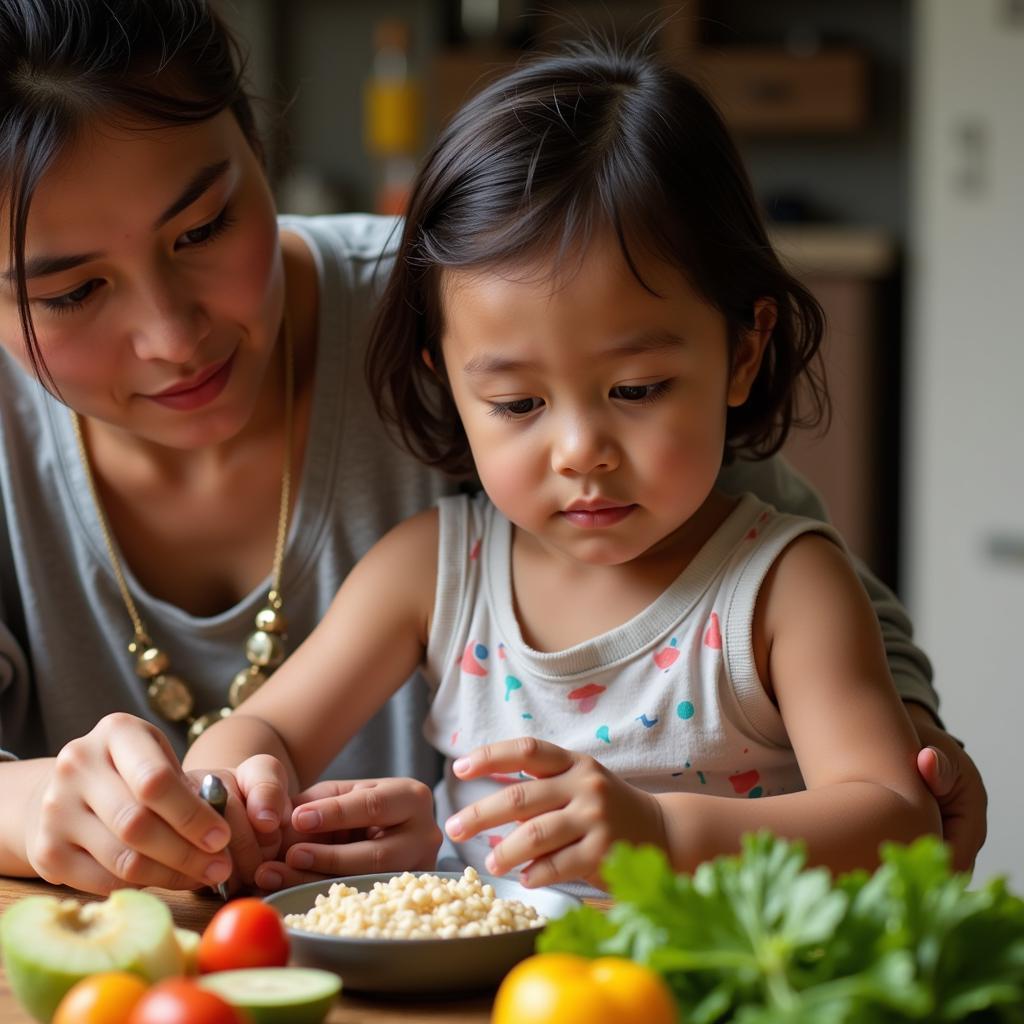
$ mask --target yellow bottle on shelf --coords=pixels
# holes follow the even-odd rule
[[[403,213],[406,207],[409,187],[415,172],[415,158],[420,146],[422,133],[422,99],[419,83],[409,70],[410,30],[408,24],[400,19],[389,19],[377,23],[374,33],[374,57],[371,73],[364,90],[364,127],[366,148],[377,162],[377,190],[375,209],[382,213]]]

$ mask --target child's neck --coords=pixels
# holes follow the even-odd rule
[[[536,537],[514,528],[512,558],[512,585],[517,619],[524,641],[534,649],[547,652],[563,650],[613,630],[649,607],[677,579],[737,504],[736,500],[714,491],[696,514],[671,536],[635,560],[617,565],[593,565],[554,555]]]

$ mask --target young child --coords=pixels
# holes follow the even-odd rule
[[[292,783],[313,778],[420,664],[434,692],[425,733],[447,762],[437,809],[462,861],[498,875],[525,864],[521,877],[530,887],[583,879],[600,886],[600,861],[615,839],[658,844],[680,870],[737,846],[741,833],[761,827],[806,839],[812,859],[838,870],[875,864],[879,842],[939,830],[938,810],[917,774],[915,736],[890,680],[876,618],[836,534],[821,522],[784,515],[749,494],[733,498],[715,487],[724,462],[772,454],[786,438],[802,382],[820,411],[825,396],[810,370],[824,326],[818,305],[782,267],[771,249],[738,154],[713,106],[686,77],[643,56],[589,48],[522,67],[484,91],[460,112],[440,137],[419,176],[367,364],[371,388],[410,448],[425,461],[456,473],[475,469],[485,493],[451,498],[394,529],[351,571],[322,624],[245,707],[200,737],[185,764],[234,766],[260,751],[280,758]],[[249,794],[248,815],[289,808],[265,789]],[[329,802],[319,801],[301,812],[329,817]]]

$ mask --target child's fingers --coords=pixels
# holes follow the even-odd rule
[[[554,811],[528,819],[490,851],[485,862],[488,872],[501,876],[516,866],[551,855],[578,842],[586,833],[585,829],[571,819],[570,815],[561,811]]]
[[[372,840],[364,840],[343,844],[298,844],[288,849],[285,860],[287,867],[298,873],[307,872],[310,878],[323,876],[334,877],[408,870],[413,862],[409,837],[397,830]]]
[[[299,804],[292,813],[292,824],[296,831],[306,833],[318,833],[342,830],[364,829],[373,826],[388,828],[413,819],[433,821],[432,796],[429,787],[413,779],[381,779],[358,783],[337,795]]]
[[[292,808],[288,795],[288,779],[283,764],[276,758],[269,755],[254,755],[236,769],[235,775],[244,800],[249,821],[257,832],[267,834],[274,832],[290,817]]]
[[[331,779],[318,782],[294,796],[294,806],[297,807],[301,804],[343,795],[351,791],[356,784],[356,780],[337,780]]]
[[[577,760],[574,753],[554,744],[531,737],[520,737],[478,747],[453,763],[453,771],[461,779],[470,779],[494,773],[512,773],[521,771],[536,777],[548,777],[568,771]]]
[[[592,834],[531,862],[519,875],[520,884],[528,888],[536,888],[553,885],[562,882],[584,879],[599,888],[604,888],[608,885],[600,876],[599,870],[604,851]]]
[[[536,816],[565,807],[573,797],[571,787],[560,779],[543,779],[510,784],[500,791],[463,808],[445,822],[444,830],[453,841],[462,842],[484,831],[510,822],[535,820]]]

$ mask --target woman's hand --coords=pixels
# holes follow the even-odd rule
[[[25,832],[26,856],[32,869],[48,882],[65,885],[105,895],[118,888],[155,886],[173,889],[190,889],[225,881],[232,871],[225,849],[230,837],[227,825],[200,797],[179,766],[178,760],[164,734],[151,724],[129,714],[117,713],[105,717],[87,734],[64,745],[40,783],[27,820]]]
[[[937,723],[927,709],[915,703],[906,703],[907,708],[923,748],[918,754],[917,763],[919,772],[938,802],[942,818],[943,838],[952,848],[954,869],[964,871],[972,870],[978,853],[985,841],[987,833],[987,792],[977,767],[958,742]]]
[[[422,783],[406,777],[354,781],[324,780],[296,796],[290,824],[283,836],[284,861],[268,861],[256,872],[255,881],[262,889],[273,890],[325,877],[407,870],[433,870],[442,835],[435,822],[431,789]]]
[[[492,850],[487,861],[487,869],[499,877],[520,863],[530,862],[519,878],[527,888],[583,878],[598,887],[605,888],[598,869],[613,842],[619,839],[667,846],[661,809],[655,798],[618,778],[594,759],[533,738],[522,738],[481,746],[454,763],[453,770],[459,779],[467,780],[495,774],[525,773],[535,778],[514,784],[459,811],[445,823],[445,831],[458,843],[489,829],[512,822],[522,823]]]

